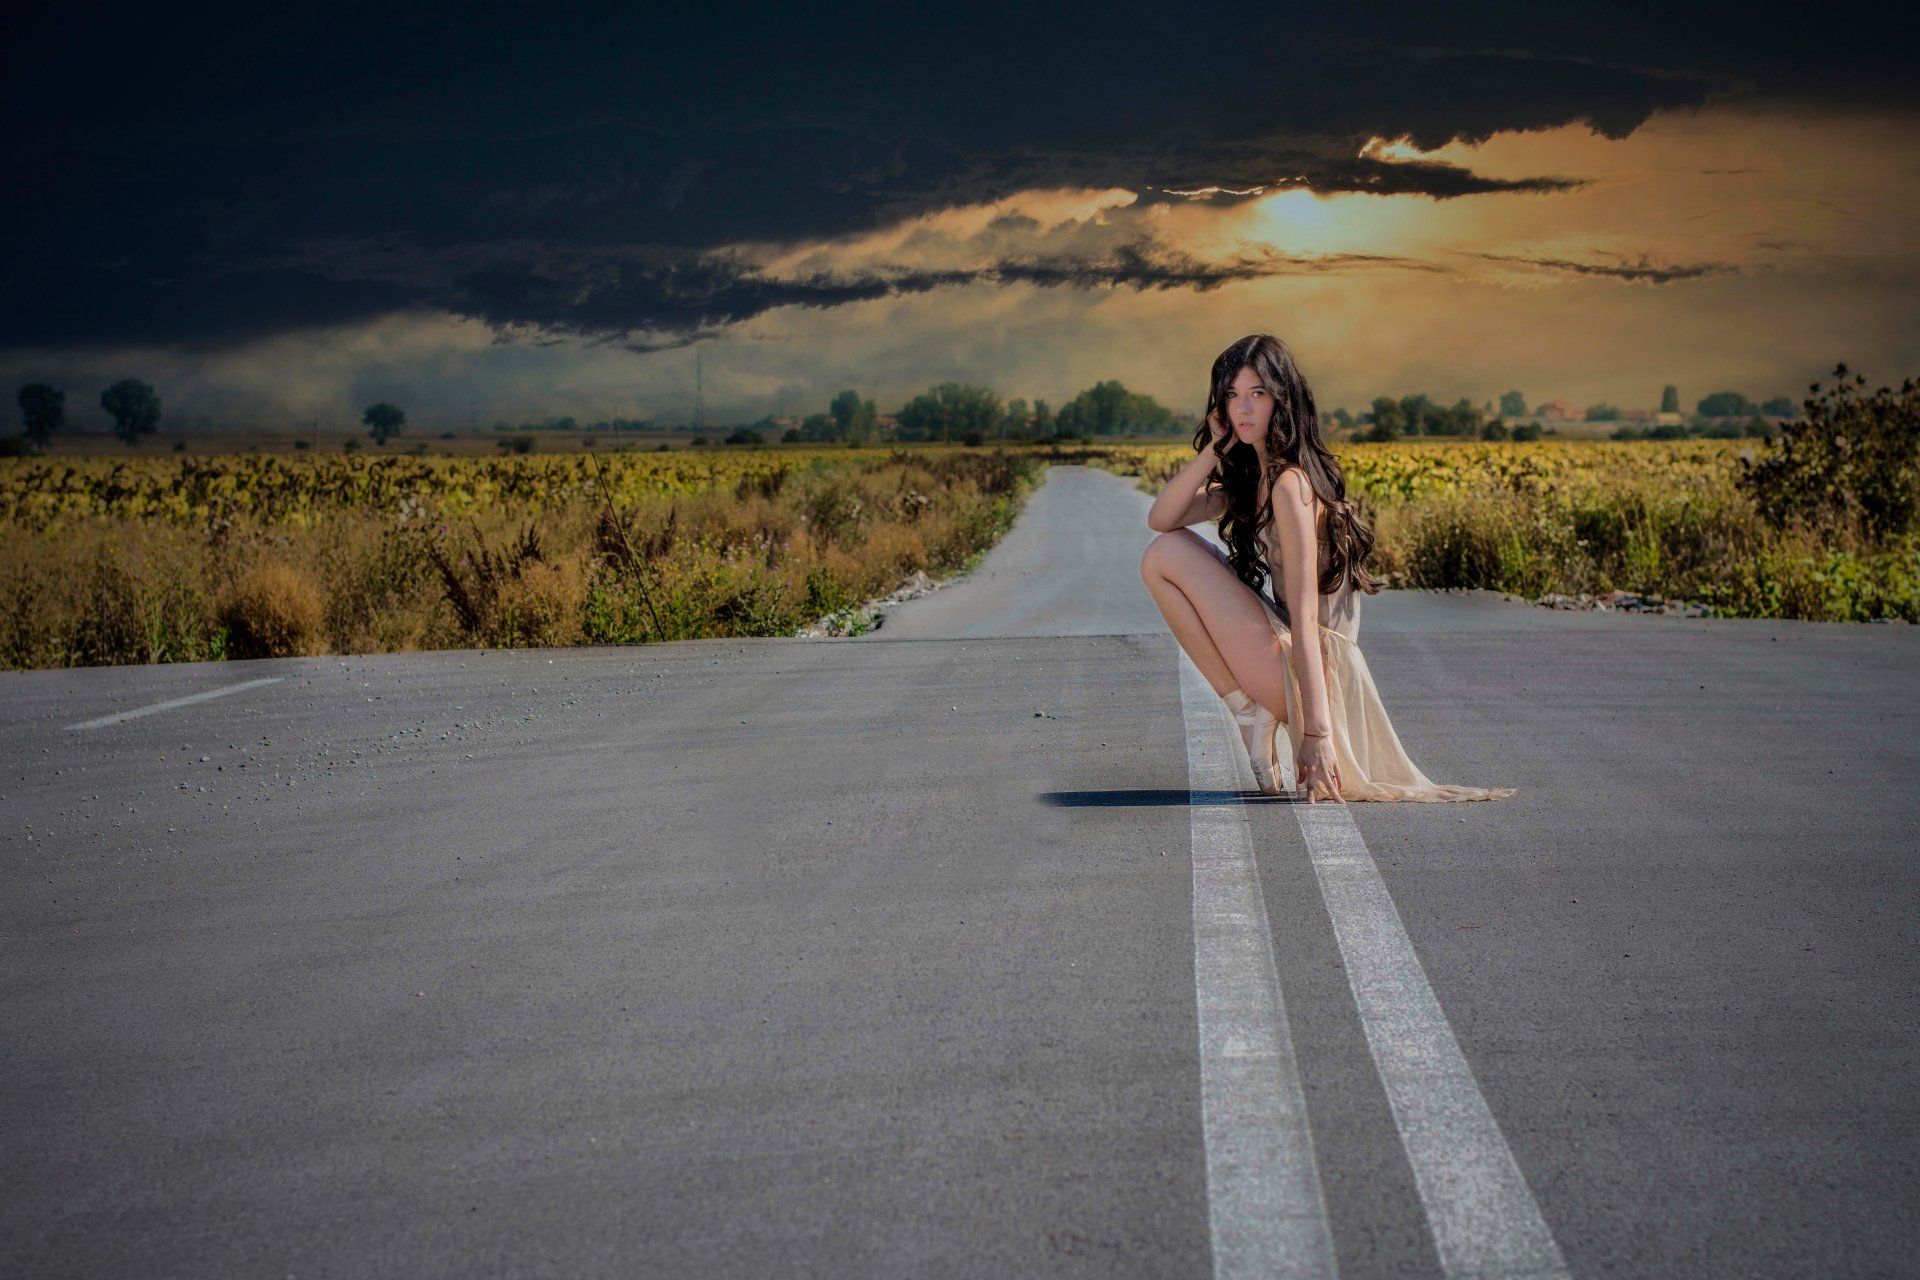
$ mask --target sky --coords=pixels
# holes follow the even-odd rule
[[[1213,356],[1244,333],[1273,332],[1292,346],[1323,410],[1406,394],[1653,408],[1670,382],[1688,409],[1712,390],[1801,399],[1841,361],[1879,385],[1920,374],[1920,84],[1909,64],[1918,20],[1848,5],[1186,4],[847,6],[503,4],[464,4],[24,5],[2,18],[12,182],[0,209],[0,380],[60,385],[76,427],[105,428],[99,391],[124,376],[153,383],[172,422],[353,425],[369,403],[394,401],[423,429],[560,417],[689,419],[698,369],[708,423],[817,411],[848,386],[889,410],[940,381],[972,382],[1056,405],[1109,377],[1187,414],[1200,411]]]

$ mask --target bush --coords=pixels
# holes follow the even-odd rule
[[[1828,534],[1853,523],[1870,542],[1902,536],[1920,528],[1920,383],[1909,377],[1897,393],[1885,385],[1869,397],[1858,390],[1867,384],[1863,374],[1846,381],[1847,366],[1839,364],[1834,373],[1839,380],[1829,392],[1805,400],[1806,419],[1783,425],[1778,448],[1757,463],[1742,458],[1736,485],[1752,494],[1761,515],[1778,530],[1796,521]]]
[[[234,658],[259,658],[316,655],[325,651],[325,607],[320,589],[310,578],[288,565],[269,562],[246,570],[220,598],[215,619],[228,631],[227,653]]]
[[[1511,430],[1511,439],[1516,442],[1534,441],[1541,438],[1542,428],[1539,423],[1516,423]]]

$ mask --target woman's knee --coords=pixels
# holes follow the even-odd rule
[[[1166,561],[1169,551],[1180,543],[1198,543],[1200,539],[1185,528],[1177,530],[1159,533],[1151,540],[1144,551],[1141,563],[1141,575],[1146,579],[1166,576]]]

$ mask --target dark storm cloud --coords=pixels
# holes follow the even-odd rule
[[[1296,256],[1255,245],[1225,259],[1203,260],[1138,236],[1103,250],[1012,255],[977,266],[946,269],[873,267],[778,276],[728,253],[558,254],[545,251],[460,272],[432,291],[449,310],[478,317],[520,336],[576,335],[642,352],[677,348],[780,306],[823,307],[979,283],[1085,288],[1108,287],[1206,292],[1229,283],[1292,275],[1374,269],[1441,271],[1431,264],[1387,255],[1346,254]]]
[[[1732,264],[1712,262],[1661,266],[1653,264],[1643,255],[1638,263],[1626,264],[1581,262],[1572,260],[1480,253],[1467,255],[1491,261],[1520,264],[1551,271],[1612,278],[1639,283],[1662,284],[1726,274],[1739,274],[1739,268]]]
[[[1830,7],[1817,28],[1730,6],[1628,6],[1571,18],[1519,3],[1472,12],[1419,4],[1359,6],[975,5],[936,8],[528,5],[469,1],[461,4],[195,7],[78,4],[19,11],[8,22],[13,192],[0,211],[10,257],[0,273],[0,347],[144,341],[211,345],[413,307],[459,309],[462,298],[503,330],[620,332],[629,312],[690,334],[788,303],[822,306],[918,287],[917,278],[818,281],[735,278],[713,250],[749,240],[788,244],[851,235],[918,212],[1051,186],[1176,190],[1296,187],[1436,197],[1568,189],[1577,174],[1494,180],[1453,165],[1360,157],[1368,137],[1407,137],[1420,148],[1579,121],[1619,138],[1659,111],[1753,90],[1910,102],[1912,84],[1893,28],[1867,40]],[[354,254],[317,255],[310,246],[373,241],[422,258],[422,269],[353,274]],[[1037,263],[1036,277],[1104,283],[1099,266]],[[462,252],[484,266],[452,277],[435,266]],[[632,245],[667,246],[659,263],[623,257]]]

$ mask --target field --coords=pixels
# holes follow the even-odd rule
[[[1072,447],[728,448],[447,458],[314,452],[0,459],[0,666],[16,668],[485,646],[635,643],[674,638],[789,634],[830,614],[859,629],[860,607],[918,569],[938,577],[965,568],[1008,529],[1044,465],[1072,461],[1114,469],[1154,493],[1191,454],[1186,444]],[[1769,528],[1734,482],[1740,455],[1769,447],[1758,441],[1681,442],[1419,442],[1338,446],[1350,493],[1380,536],[1372,567],[1396,587],[1486,587],[1525,596],[1624,589],[1703,602],[1723,616],[1920,622],[1920,538],[1887,541]]]
[[[1873,543],[1854,530],[1772,529],[1735,483],[1741,457],[1753,458],[1770,447],[1757,440],[1683,441],[1412,442],[1337,446],[1348,490],[1379,537],[1371,567],[1398,587],[1483,587],[1535,599],[1548,594],[1601,594],[1615,589],[1702,602],[1717,616],[1920,622],[1920,539],[1912,535]],[[1185,446],[1106,449],[1095,463],[1139,478],[1139,488],[1155,494],[1192,454]]]
[[[453,647],[625,643],[706,636],[780,635],[887,593],[916,568],[938,576],[963,568],[1009,527],[1039,470],[1027,457],[965,449],[896,450],[831,448],[448,459],[304,454],[178,458],[10,460],[0,465],[0,665],[14,668]]]

